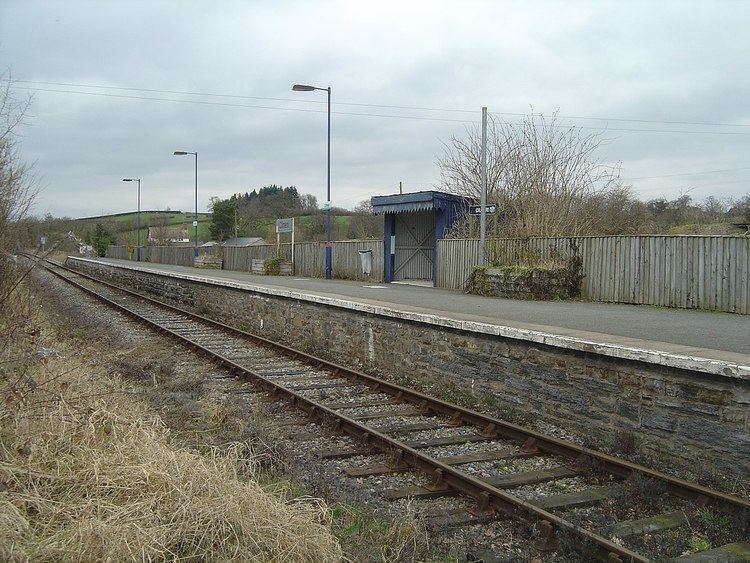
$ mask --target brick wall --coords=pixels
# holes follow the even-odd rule
[[[339,363],[408,379],[417,375],[441,382],[456,384],[479,396],[489,394],[502,412],[524,413],[540,421],[555,424],[578,436],[610,444],[631,433],[642,452],[664,464],[695,470],[698,466],[730,476],[750,477],[750,380],[721,376],[544,345],[527,341],[409,321],[301,300],[118,268],[112,266],[75,260],[68,263],[93,275],[190,306],[198,312]]]

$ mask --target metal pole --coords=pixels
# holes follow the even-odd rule
[[[198,155],[197,151],[194,153],[195,157],[195,213],[194,236],[195,240],[194,245],[194,257],[198,257]]]
[[[328,96],[327,105],[327,171],[327,207],[325,233],[326,242],[325,245],[325,275],[326,279],[332,279],[332,244],[331,240],[332,236],[331,200],[330,179],[330,154],[331,132],[331,87],[326,88]]]
[[[295,272],[295,221],[293,216],[292,218],[292,223],[291,246],[291,253],[292,271],[293,276]]]
[[[140,178],[136,181],[138,182],[137,205],[137,240],[136,261],[140,261],[140,227],[141,229],[140,217],[141,213],[140,208],[140,198],[141,182]]]
[[[480,206],[480,265],[485,265],[485,243],[486,221],[487,185],[487,107],[482,107],[482,121],[481,144],[481,183]]]

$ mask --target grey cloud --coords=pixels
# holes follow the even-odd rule
[[[299,2],[210,3],[206,2],[16,2],[0,5],[0,60],[21,79],[288,98],[290,102],[215,98],[199,98],[214,102],[323,110],[324,93],[291,93],[292,83],[307,82],[333,87],[334,111],[477,120],[482,104],[494,111],[552,113],[571,115],[749,123],[750,77],[745,69],[750,41],[745,32],[750,6],[733,2],[588,3],[552,2],[518,3],[472,2],[391,3]],[[325,114],[38,92],[23,142],[25,158],[35,161],[48,186],[37,207],[58,214],[83,215],[132,209],[134,198],[121,176],[140,175],[144,180],[144,207],[192,208],[190,161],[170,155],[177,148],[199,151],[201,208],[213,194],[222,196],[271,183],[293,184],[323,200],[325,187]],[[334,203],[350,206],[372,194],[394,191],[399,180],[406,180],[406,188],[423,189],[440,178],[435,160],[443,141],[465,129],[462,123],[334,115],[332,176]],[[599,158],[608,163],[621,162],[625,178],[745,166],[750,136],[707,136],[613,131],[619,128],[706,129],[710,127],[560,120],[605,130]],[[692,195],[740,195],[749,189],[750,171],[731,174],[634,182],[641,197],[673,196],[687,185],[697,186]],[[335,105],[340,101],[477,110],[470,114]],[[188,99],[180,95],[111,91],[115,94]]]

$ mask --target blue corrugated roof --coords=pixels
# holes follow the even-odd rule
[[[447,205],[469,205],[471,201],[467,198],[446,192],[434,191],[424,191],[412,193],[377,196],[372,197],[371,200],[374,214],[395,213],[425,211],[444,208]]]

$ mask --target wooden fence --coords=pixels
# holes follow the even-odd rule
[[[219,247],[223,252],[223,269],[227,270],[246,271],[251,271],[252,260],[257,259],[262,260],[266,260],[277,256],[277,249],[275,245],[263,245],[244,247]],[[281,253],[287,260],[290,244],[281,245],[282,249]]]
[[[486,245],[487,261],[497,264],[556,262],[567,259],[576,251],[582,259],[584,276],[583,285],[584,296],[591,300],[690,308],[700,308],[750,314],[750,236],[650,236],[574,237],[515,239],[490,239]],[[444,288],[463,289],[473,267],[479,263],[479,241],[474,239],[444,239],[437,243],[438,274],[437,285]]]
[[[147,262],[186,266],[193,266],[194,247],[190,246],[143,246],[141,249],[141,260]],[[111,258],[130,260],[135,260],[135,247],[109,245],[106,252],[106,257]],[[217,251],[217,247],[198,247],[199,255],[210,254],[215,254]],[[217,252],[221,252],[220,246]]]
[[[333,241],[333,274],[335,278],[379,281],[383,281],[383,240],[354,240],[352,241]],[[294,274],[303,277],[323,277],[325,270],[325,244],[320,242],[295,243],[294,254]],[[252,259],[267,259],[277,256],[277,245],[259,245],[251,247],[224,247],[224,269],[230,270],[249,271]],[[359,252],[363,250],[372,250],[372,270],[370,276],[362,275]],[[292,260],[291,243],[281,244],[279,253],[287,260]]]
[[[378,240],[333,241],[333,274],[335,278],[363,280],[383,282],[383,240]],[[199,247],[199,253],[223,253],[223,270],[250,271],[253,258],[264,260],[281,255],[287,260],[291,260],[291,243],[281,244],[278,253],[276,245],[261,245],[246,247]],[[320,242],[295,243],[294,256],[295,275],[306,277],[323,277],[325,272],[325,244]],[[148,262],[189,266],[193,265],[193,247],[164,246],[166,247],[142,247],[141,259]],[[106,257],[130,260],[134,259],[134,248],[113,245],[108,247]],[[362,274],[359,251],[372,250],[372,275],[366,276]]]

